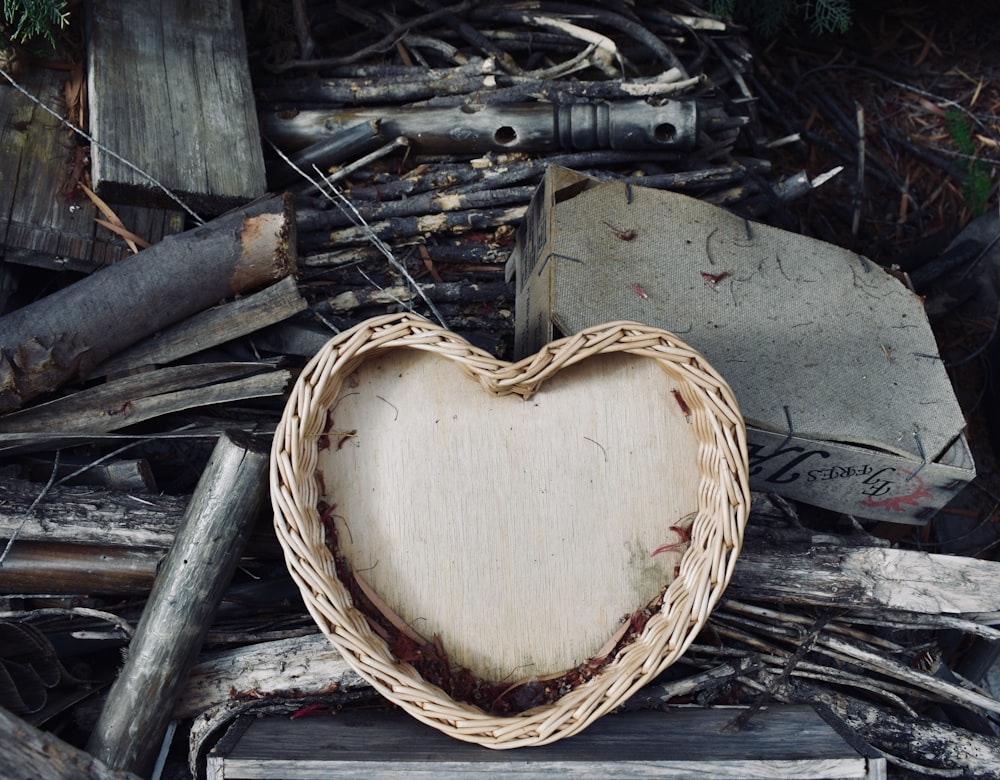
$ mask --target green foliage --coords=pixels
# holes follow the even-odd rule
[[[4,0],[3,8],[4,26],[4,33],[9,39],[23,44],[40,36],[46,38],[50,44],[55,45],[54,29],[66,27],[69,17],[66,0]]]
[[[946,127],[958,151],[967,157],[963,180],[963,198],[971,216],[974,217],[983,215],[991,187],[988,169],[981,160],[975,159],[975,147],[972,137],[970,125],[961,111],[953,107],[946,114]]]
[[[851,0],[707,0],[708,9],[716,15],[728,15],[749,26],[756,32],[763,35],[773,35],[794,18],[799,18],[808,23],[812,32],[816,34],[827,34],[846,31],[850,26],[852,19]]]

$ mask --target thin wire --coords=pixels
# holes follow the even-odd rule
[[[85,138],[94,146],[139,174],[160,189],[194,219],[199,225],[204,224],[204,220],[175,194],[164,185],[144,170],[95,139],[95,138],[49,107],[23,87],[4,69],[0,67],[0,74],[18,91],[55,118],[64,126]]]
[[[345,213],[352,222],[401,274],[424,301],[438,322],[447,329],[448,325],[437,308],[405,268],[394,256],[389,246],[375,233],[353,205],[336,186],[328,183],[322,173],[316,169],[322,178],[322,184],[300,168],[269,139],[264,138],[281,159]]]
[[[55,482],[57,472],[60,458],[61,450],[56,450],[53,463],[52,471],[48,481],[39,494],[23,514],[20,522],[9,538],[2,553],[0,553],[0,566],[1,568],[16,539],[31,516],[36,506],[39,504]]]
[[[346,198],[340,189],[331,183],[327,183],[325,175],[316,168],[324,183],[335,197],[335,201],[322,187],[318,187],[322,193],[335,202],[339,201],[338,206],[369,239],[379,250],[396,270],[402,275],[414,290],[423,300],[440,324],[447,330],[448,326],[438,309],[425,292],[409,273],[407,269],[396,259],[389,246],[377,235],[364,218],[357,210],[353,203]]]
[[[121,453],[138,445],[143,443],[143,440],[138,440],[124,445],[119,448],[84,465],[55,482],[53,486],[58,486],[63,484],[75,477],[95,467]]]

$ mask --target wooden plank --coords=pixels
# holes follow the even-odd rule
[[[6,121],[0,127],[0,189],[0,255],[5,261],[57,269],[88,272],[125,258],[130,252],[122,240],[93,221],[101,216],[93,204],[76,188],[70,174],[78,148],[69,131],[57,119],[15,88],[3,85],[0,89],[0,114]],[[115,208],[127,229],[154,243],[167,235],[183,230],[183,221],[176,209],[151,209],[134,205]],[[61,115],[65,113],[61,91],[66,72],[37,67],[25,72],[18,83],[46,106]]]
[[[264,362],[234,362],[172,366],[121,378],[6,415],[0,420],[0,432],[36,432],[51,431],[53,442],[66,433],[100,433],[119,429],[159,416],[196,407],[281,394],[290,378],[290,372]]]
[[[281,321],[307,308],[309,303],[299,294],[295,277],[289,276],[257,293],[206,310],[119,353],[98,367],[92,376],[106,376],[140,367],[165,364],[255,332],[264,327]]]
[[[144,0],[122,3],[111,0],[95,0],[88,4],[88,84],[92,133],[97,140],[169,188],[200,213],[215,214],[259,196],[265,192],[264,164],[249,73],[241,6],[238,1]],[[148,179],[97,147],[92,153],[92,176],[98,194],[109,200],[167,205],[166,195]]]
[[[333,717],[241,719],[208,755],[207,778],[266,778],[311,779],[354,776],[370,778],[511,776],[525,778],[571,777],[575,778],[640,777],[677,778],[866,778],[870,761],[859,755],[809,706],[772,706],[753,716],[747,729],[735,732],[722,729],[740,710],[732,708],[679,708],[666,712],[631,712],[606,716],[579,735],[545,746],[498,752],[481,746],[457,741],[399,712],[345,711]]]

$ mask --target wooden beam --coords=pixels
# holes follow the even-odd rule
[[[809,706],[772,706],[754,716],[753,727],[742,731],[725,727],[740,709],[686,707],[664,712],[628,712],[606,715],[576,737],[528,750],[493,751],[449,738],[401,712],[348,710],[327,718],[242,718],[208,755],[206,774],[210,778],[326,778],[367,776],[460,778],[493,776],[600,778],[617,777],[678,778],[867,778],[874,764],[884,766],[884,760],[867,758],[854,749]]]
[[[180,0],[137,0],[125,4],[111,0],[94,0],[88,4],[88,86],[91,132],[100,144],[118,154],[177,194],[196,211],[213,215],[262,195],[265,190],[264,164],[248,64],[241,3],[236,0],[211,0],[194,4]],[[97,146],[92,149],[92,176],[98,194],[108,200],[174,206],[150,180]]]
[[[95,371],[95,375],[108,375],[140,367],[165,364],[255,332],[260,329],[274,324],[308,308],[308,302],[299,294],[294,277],[288,277],[257,293],[212,308],[189,318],[175,326],[131,347],[103,364]]]
[[[266,363],[217,363],[172,366],[125,377],[48,402],[0,417],[0,433],[48,433],[47,437],[34,440],[31,444],[0,445],[0,453],[56,446],[66,434],[99,434],[127,427],[163,415],[192,408],[253,398],[281,395],[290,378],[290,372]]]

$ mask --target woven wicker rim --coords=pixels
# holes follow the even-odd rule
[[[750,503],[745,425],[727,382],[696,352],[667,331],[631,322],[608,323],[548,344],[534,355],[516,363],[501,362],[454,334],[413,314],[372,318],[333,338],[307,365],[291,392],[272,447],[270,483],[276,530],[290,572],[317,624],[357,673],[381,694],[416,718],[457,739],[495,748],[541,745],[575,734],[620,704],[678,659],[697,635],[728,584],[740,548]],[[682,557],[677,575],[667,588],[660,606],[636,638],[593,678],[551,703],[511,716],[494,715],[455,699],[425,680],[410,663],[399,661],[352,603],[347,587],[338,578],[333,557],[327,548],[317,506],[322,495],[317,472],[319,436],[343,382],[366,358],[398,347],[425,350],[457,363],[493,394],[530,396],[552,374],[596,354],[623,352],[655,360],[675,382],[682,383],[698,443],[698,513],[692,526],[690,545]]]

